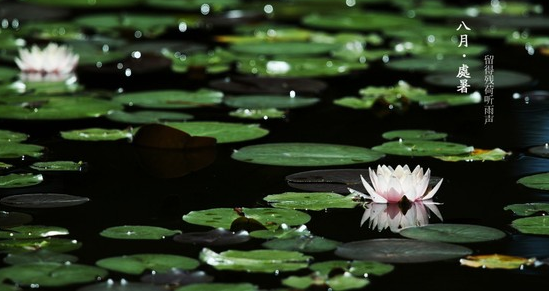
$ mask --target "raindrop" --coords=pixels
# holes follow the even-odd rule
[[[124,279],[121,279],[120,281],[120,285],[124,286],[128,284],[128,281]]]
[[[15,29],[19,28],[19,25],[20,23],[18,19],[13,19],[12,21],[12,25],[11,23],[13,29]]]
[[[141,57],[141,52],[139,51],[133,51],[131,54],[131,56],[136,59],[142,58]]]
[[[207,4],[202,4],[200,8],[200,12],[204,15],[205,15],[209,14],[210,10],[210,6]]]
[[[119,63],[116,65],[117,69],[123,69],[123,64],[121,63]]]
[[[265,13],[269,14],[273,13],[274,9],[272,5],[268,4],[266,4],[263,9]]]
[[[36,289],[40,287],[39,284],[33,283],[34,284],[30,284],[30,286],[32,289]]]
[[[181,32],[185,32],[188,28],[187,24],[184,22],[180,22],[178,26],[179,31]]]
[[[102,47],[102,51],[105,53],[107,53],[110,49],[109,45],[108,44],[104,44]]]
[[[293,90],[291,90],[289,94],[290,98],[295,98],[296,96],[296,92]]]
[[[143,35],[144,34],[140,31],[138,30],[134,32],[134,37],[138,39],[142,37]]]
[[[103,64],[101,63],[103,62],[98,61],[97,63],[96,61],[96,66],[97,68],[101,68]]]
[[[1,23],[1,27],[5,29],[8,28],[9,24],[9,21],[6,19],[2,19]]]
[[[430,35],[427,37],[427,41],[430,43],[434,43],[436,41],[436,37],[434,35]]]
[[[348,7],[352,7],[356,5],[356,0],[346,0],[346,4]]]

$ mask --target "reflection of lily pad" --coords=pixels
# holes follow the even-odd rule
[[[16,265],[0,269],[0,278],[12,281],[19,285],[26,286],[30,286],[57,287],[80,283],[92,282],[107,275],[107,271],[97,267],[78,264],[73,264],[51,263],[33,263]]]
[[[523,177],[518,180],[517,179],[517,183],[521,184],[529,188],[544,190],[549,190],[549,172],[547,173],[541,173],[527,176]]]
[[[372,149],[378,151],[388,154],[407,156],[429,156],[452,155],[457,155],[470,153],[473,149],[473,147],[457,143],[437,141],[407,140],[401,141],[393,141],[384,143],[381,145],[373,147]]]
[[[415,227],[410,227],[402,229],[399,233],[403,236],[409,238],[430,241],[435,241],[455,243],[468,243],[488,241],[497,240],[505,237],[507,235],[504,232],[494,228],[478,225],[456,224],[441,223],[437,224],[431,224]]]
[[[366,148],[343,145],[312,143],[274,143],[270,144],[266,144],[247,146],[235,151],[232,155],[234,159],[245,162],[271,165],[288,166],[317,166],[340,165],[363,163],[374,161],[383,157],[384,155]]]
[[[13,188],[33,186],[38,184],[43,181],[43,176],[40,174],[25,173],[21,174],[12,173],[7,175],[0,176],[0,188]]]
[[[508,205],[504,207],[504,210],[511,210],[515,215],[524,216],[528,216],[533,215],[539,213],[545,214],[549,214],[549,203],[526,203],[522,204],[514,204]]]
[[[228,143],[244,141],[260,138],[268,134],[268,130],[262,128],[257,124],[247,124],[223,122],[192,121],[190,122],[166,122],[165,125],[184,131],[192,136],[211,137],[216,139],[217,143]]]
[[[244,217],[257,221],[269,229],[274,229],[283,224],[290,225],[299,225],[307,223],[310,219],[310,216],[306,213],[295,210],[287,209],[265,208],[243,208]],[[183,216],[183,220],[192,224],[203,225],[218,228],[230,229],[233,221],[241,217],[239,213],[231,208],[216,208],[206,210],[192,211]]]
[[[0,199],[0,204],[6,205],[11,207],[28,208],[44,208],[65,207],[79,205],[88,202],[90,198],[84,197],[71,195],[67,194],[45,193],[37,193],[35,194],[20,194],[8,196]]]
[[[294,251],[274,250],[254,250],[248,251],[230,250],[218,253],[206,248],[204,248],[200,254],[200,260],[219,270],[228,270],[254,272],[271,273],[277,271],[294,271],[308,267],[308,260],[313,258]]]
[[[113,257],[102,259],[96,262],[96,265],[103,268],[119,272],[138,275],[148,269],[157,272],[164,272],[174,268],[182,270],[188,270],[196,268],[199,264],[198,260],[182,256],[166,254],[136,254],[134,255],[130,255],[117,257]]]
[[[454,259],[471,254],[472,250],[462,246],[439,242],[433,242],[405,239],[372,239],[368,240],[350,242],[339,246],[335,254],[346,259],[365,260],[369,260],[387,263],[414,263],[440,261],[450,259]]]
[[[336,241],[316,236],[303,236],[301,237],[288,238],[280,239],[273,239],[266,242],[261,245],[264,247],[270,249],[285,250],[292,251],[296,251],[308,253],[329,251],[334,249],[341,243]]]
[[[126,225],[124,226],[110,227],[101,231],[100,236],[116,239],[125,239],[158,240],[163,239],[168,236],[173,236],[182,232],[179,230],[172,230],[160,227],[151,226],[135,225]]]
[[[312,210],[325,210],[329,208],[353,208],[361,203],[353,200],[354,195],[343,196],[335,193],[327,192],[306,193],[286,192],[287,193],[269,195],[263,198],[274,207],[280,208]]]
[[[549,217],[545,216],[540,216],[528,217],[520,218],[512,221],[511,226],[521,232],[521,233],[539,235],[549,235]]]
[[[116,96],[113,100],[119,103],[131,106],[136,106],[145,108],[170,109],[189,108],[214,105],[220,103],[223,97],[223,93],[222,92],[205,89],[202,89],[197,91],[171,90],[149,91],[124,93]]]

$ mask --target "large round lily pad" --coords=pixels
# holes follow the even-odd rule
[[[249,43],[235,44],[230,47],[231,50],[237,53],[268,55],[306,55],[325,54],[339,47],[339,45],[324,43],[302,42],[259,42],[257,43]]]
[[[209,106],[221,103],[223,96],[222,92],[206,89],[201,89],[196,91],[174,90],[141,91],[137,92],[123,93],[113,98],[115,102],[131,106],[156,109],[176,109]]]
[[[371,162],[382,158],[384,154],[366,148],[344,145],[313,143],[272,143],[270,144],[264,144],[247,146],[235,151],[232,155],[234,159],[245,162],[270,165],[287,166],[318,166],[341,165]]]
[[[160,240],[165,238],[168,236],[173,236],[182,232],[179,230],[172,230],[160,227],[153,226],[135,225],[126,225],[120,226],[110,227],[101,231],[100,235],[104,237],[115,239],[121,239],[154,240]]]
[[[371,239],[369,240],[355,241],[344,244],[338,247],[335,254],[344,258],[358,260],[369,260],[387,263],[414,263],[440,261],[444,260],[455,259],[471,254],[472,250],[462,246],[439,242],[433,242],[405,239]]]
[[[157,272],[164,272],[174,268],[182,270],[188,270],[196,268],[199,264],[198,260],[182,256],[167,254],[136,254],[134,255],[130,255],[100,259],[96,264],[98,266],[106,269],[124,273],[137,275],[142,273],[146,270],[149,270]]]
[[[107,271],[97,267],[78,264],[67,264],[48,262],[50,263],[35,263],[15,265],[0,269],[0,278],[12,281],[21,286],[29,286],[34,285],[46,287],[56,287],[69,285],[79,283],[93,282],[99,278],[107,275]]]
[[[238,96],[226,97],[224,100],[224,104],[234,108],[259,109],[273,108],[282,109],[303,107],[312,105],[320,101],[318,98],[291,97],[287,95],[286,96],[280,95],[250,95],[248,96]]]
[[[430,241],[434,241],[454,243],[469,243],[489,241],[497,240],[505,237],[506,235],[503,231],[493,228],[479,225],[459,224],[437,223],[439,224],[430,224],[421,226],[404,228],[398,233],[401,235],[408,238]]]
[[[453,155],[467,154],[473,151],[473,147],[457,143],[437,141],[408,140],[394,141],[384,143],[371,149],[388,154],[407,156],[430,156]]]
[[[260,127],[259,124],[249,124],[225,122],[203,121],[193,121],[189,122],[166,122],[165,125],[178,129],[187,133],[192,136],[211,137],[216,139],[217,143],[228,143],[237,142],[255,139],[262,137],[268,134],[269,131]]]

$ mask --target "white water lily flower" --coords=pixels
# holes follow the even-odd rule
[[[362,193],[352,189],[348,189],[352,192],[375,203],[398,203],[406,200],[412,202],[432,199],[438,190],[443,180],[442,178],[432,189],[428,191],[430,175],[430,168],[424,173],[422,168],[418,165],[412,173],[407,165],[403,166],[397,166],[394,170],[391,166],[379,165],[376,172],[369,168],[369,174],[372,186],[361,176],[362,183],[366,189],[368,194]]]
[[[27,80],[36,80],[38,76],[42,76],[42,80],[50,81],[53,80],[62,80],[67,77],[71,76],[79,61],[79,55],[72,52],[72,50],[67,46],[54,43],[49,43],[44,49],[40,49],[37,45],[33,45],[30,49],[19,49],[19,57],[15,57],[15,62],[20,69],[24,76],[23,79],[28,76]]]

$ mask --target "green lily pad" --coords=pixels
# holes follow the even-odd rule
[[[373,12],[366,13],[364,12],[351,12],[346,11],[329,14],[310,14],[302,19],[302,23],[307,26],[323,29],[332,29],[365,31],[380,30],[382,31],[387,30],[398,29],[404,27],[413,27],[420,24],[419,20],[400,15],[387,13]]]
[[[471,243],[497,240],[503,238],[507,235],[503,231],[493,228],[479,225],[459,224],[437,223],[439,224],[431,224],[414,227],[408,227],[401,230],[399,234],[405,237],[415,239],[429,241],[434,241],[456,243]]]
[[[325,43],[303,42],[259,42],[255,43],[251,43],[233,44],[229,49],[239,54],[270,55],[278,55],[295,56],[327,54],[331,51],[339,47],[341,45]]]
[[[116,110],[109,113],[106,117],[110,120],[123,123],[132,124],[138,124],[159,123],[165,121],[183,121],[192,119],[194,117],[192,115],[185,113],[166,111],[142,111],[130,112],[120,111]]]
[[[73,255],[55,252],[42,249],[37,251],[23,253],[13,254],[9,254],[5,257],[3,261],[8,264],[13,265],[33,263],[45,263],[49,262],[58,263],[74,263],[79,259]]]
[[[329,192],[311,192],[307,193],[289,192],[279,194],[272,194],[265,197],[263,199],[268,202],[274,207],[279,208],[295,209],[314,210],[325,210],[329,208],[354,208],[362,202],[354,201],[353,199],[355,195],[353,194],[346,196]]]
[[[150,283],[134,282],[129,282],[125,279],[121,279],[118,283],[110,279],[105,282],[98,283],[90,285],[87,285],[78,289],[78,291],[165,291],[166,289],[162,286],[158,285],[154,285]]]
[[[459,55],[463,56],[464,55],[471,57],[478,57],[488,50],[488,46],[477,44],[470,44],[466,47],[459,47],[459,43],[449,42],[444,42],[426,43],[422,40],[417,40],[413,42],[408,41],[395,43],[393,47],[394,52],[399,55],[406,54],[410,54],[416,56],[423,56],[429,58],[449,57]],[[471,61],[471,67],[478,66],[478,61]],[[462,63],[468,64],[467,59],[464,59]],[[457,70],[456,66],[455,70]]]
[[[48,80],[48,79],[38,75],[22,75],[20,80],[18,80],[10,84],[6,84],[5,86],[0,86],[0,91],[8,93],[11,95],[27,93],[27,94],[43,96],[44,95],[58,95],[74,93],[83,89],[83,87],[78,83],[78,79],[74,77],[70,77],[63,80]],[[34,79],[36,78],[43,78],[41,79]]]
[[[268,229],[274,229],[283,224],[290,225],[299,225],[307,223],[311,218],[308,214],[296,210],[271,208],[242,208],[245,217],[256,220]],[[233,221],[241,217],[239,213],[231,208],[215,208],[206,210],[192,211],[183,216],[183,220],[189,223],[194,224],[208,226],[218,228],[230,229]]]
[[[549,235],[549,217],[545,216],[535,216],[533,217],[526,217],[517,219],[512,221],[511,226],[521,232],[521,233],[537,235]]]
[[[362,70],[367,69],[368,64],[352,61],[348,61],[323,57],[278,57],[272,60],[256,58],[252,59],[246,58],[239,59],[237,66],[237,70],[241,73],[261,76],[282,77],[322,77],[335,76],[347,74],[354,70]]]
[[[417,102],[421,105],[426,108],[432,108],[452,106],[466,105],[473,104],[477,104],[481,102],[482,97],[479,92],[474,92],[470,94],[454,93],[448,93],[428,94],[421,96],[414,96],[410,97],[411,100]]]
[[[10,67],[6,67],[0,66],[0,83],[6,82],[9,81],[15,77],[19,74],[19,70]]]
[[[237,123],[205,121],[192,121],[190,122],[166,122],[165,125],[178,129],[187,133],[192,136],[212,137],[216,139],[218,143],[228,143],[245,141],[260,138],[268,134],[269,131],[260,127],[259,124],[247,124]]]
[[[177,17],[169,15],[144,14],[126,13],[105,13],[103,14],[88,14],[74,19],[75,23],[87,27],[94,29],[100,32],[108,32],[120,30],[124,30],[139,31],[146,37],[152,38],[164,33],[167,28],[171,27],[176,28],[178,25],[178,21]]]
[[[0,188],[15,188],[33,186],[39,184],[43,181],[43,176],[40,174],[27,173],[19,174],[11,174],[0,176]]]
[[[29,225],[24,226],[19,226],[13,227],[8,229],[0,230],[0,239],[23,239],[38,238],[54,236],[61,235],[67,235],[70,233],[67,229],[60,227],[49,226]]]
[[[12,142],[16,143],[24,141],[28,139],[28,135],[27,134],[13,131],[5,130],[0,130],[0,142]]]
[[[166,272],[173,268],[176,268],[182,270],[190,270],[196,268],[199,264],[198,260],[182,256],[166,254],[134,254],[136,255],[131,255],[101,259],[96,262],[96,266],[110,270],[124,273],[137,275],[142,273],[146,270],[149,270],[157,272]]]
[[[298,227],[290,227],[286,224],[282,224],[281,226],[276,229],[268,230],[258,230],[250,232],[249,234],[251,237],[263,239],[272,239],[276,238],[283,239],[300,237],[305,236],[310,236],[311,234],[305,225],[302,225]]]
[[[457,155],[470,153],[473,149],[473,147],[457,143],[423,140],[405,140],[403,141],[393,141],[384,143],[381,145],[373,147],[372,149],[378,151],[388,154],[406,156],[429,156],[452,155]]]
[[[395,130],[386,132],[382,134],[382,137],[389,140],[393,139],[397,139],[397,138],[405,140],[435,140],[444,139],[447,137],[447,133],[432,131],[434,130],[417,130],[411,129],[409,130]]]
[[[160,240],[173,235],[179,234],[182,232],[179,230],[172,230],[160,227],[151,226],[133,225],[127,225],[123,226],[110,227],[101,231],[100,235],[104,237],[115,239],[145,240]]]
[[[511,153],[498,148],[490,150],[485,150],[477,149],[473,150],[470,154],[463,155],[447,156],[435,156],[433,157],[441,160],[453,162],[460,161],[501,161],[511,154]]]
[[[517,183],[521,184],[529,188],[544,190],[549,190],[549,172],[545,173],[541,173],[527,176],[521,178],[517,180]]]
[[[148,91],[139,92],[123,93],[113,98],[115,102],[131,106],[136,106],[145,108],[162,109],[175,109],[199,107],[215,105],[221,103],[223,96],[223,92],[205,89],[201,89],[196,91],[172,90]]]
[[[291,276],[282,280],[282,284],[294,288],[301,290],[306,290],[311,286],[315,286],[319,285],[328,286],[330,290],[347,290],[358,289],[366,286],[371,282],[366,278],[359,278],[351,276],[344,274],[338,274],[329,278],[326,276],[320,276],[314,274],[307,276]]]
[[[26,2],[42,5],[52,6],[69,7],[87,7],[92,8],[96,7],[98,8],[103,7],[101,8],[114,7],[123,7],[132,6],[137,4],[143,0],[95,0],[91,2],[87,0],[32,0],[26,0]]]
[[[189,0],[183,1],[161,0],[146,0],[145,3],[152,7],[174,10],[178,10],[199,11],[204,3],[202,0]],[[208,4],[212,12],[217,12],[231,8],[236,8],[242,2],[239,0],[208,0],[207,4]]]
[[[514,204],[508,205],[504,207],[504,210],[511,210],[515,215],[524,216],[528,216],[540,213],[548,214],[549,212],[549,203],[525,203],[523,204]]]
[[[39,251],[40,250],[46,250],[54,252],[63,253],[73,251],[79,249],[83,244],[73,239],[68,239],[52,237],[45,237],[47,238],[26,239],[8,240],[4,240],[0,241],[0,252],[4,253],[15,254]]]
[[[29,157],[38,158],[42,156],[43,154],[44,147],[39,145],[10,142],[0,141],[0,158],[16,158]]]
[[[310,269],[318,272],[324,275],[329,275],[332,270],[337,269],[342,269],[350,273],[354,276],[359,277],[368,277],[371,275],[381,276],[389,273],[394,270],[394,266],[390,264],[383,263],[374,261],[354,261],[334,260],[329,261],[325,261],[311,264]]]
[[[200,254],[200,260],[219,270],[227,270],[253,272],[269,273],[300,270],[308,267],[308,261],[313,258],[299,252],[279,250],[254,250],[248,251],[230,250],[218,253],[204,247]]]
[[[427,91],[425,89],[411,86],[406,81],[400,81],[394,86],[383,86],[385,87],[369,86],[359,90],[360,98],[350,97],[345,97],[334,100],[334,104],[357,109],[367,109],[372,107],[377,102],[387,103],[400,108],[410,100],[427,95]]]
[[[200,283],[196,284],[192,284],[175,289],[175,291],[259,291],[258,287],[249,283]]]
[[[92,128],[87,129],[73,130],[60,132],[61,137],[68,140],[89,141],[111,141],[124,139],[131,140],[133,137],[133,129],[130,128],[122,130],[116,129]]]
[[[514,87],[527,85],[529,83],[533,81],[532,77],[522,73],[501,69],[499,70],[494,70],[493,75],[497,87],[502,88]],[[430,84],[443,87],[452,87],[456,88],[459,84],[459,79],[456,77],[457,71],[455,72],[439,73],[426,76],[424,80]],[[470,70],[469,72],[471,77],[468,80],[468,84],[473,88],[485,88],[485,74],[484,70]]]
[[[315,143],[273,143],[271,144],[266,144],[247,146],[233,152],[232,158],[240,161],[252,163],[283,166],[317,166],[342,165],[371,162],[382,158],[384,155],[378,152],[365,148],[353,146]]]
[[[24,213],[11,211],[11,212],[4,211],[0,211],[0,228],[7,228],[19,226],[24,225],[31,222],[33,218],[32,217],[31,215]]]
[[[464,62],[468,65],[470,70],[481,68],[484,64],[481,60],[473,59],[463,59],[465,58],[447,56],[441,59],[429,56],[414,56],[416,57],[391,60],[385,64],[386,66],[391,69],[402,71],[436,72],[455,72]]]
[[[297,251],[307,253],[324,252],[334,250],[337,246],[341,244],[340,242],[328,239],[321,237],[311,235],[311,236],[296,237],[292,238],[277,239],[273,239],[266,242],[261,245],[264,247],[270,249],[293,251]]]
[[[203,68],[206,73],[215,74],[224,72],[230,70],[232,62],[236,59],[235,55],[233,53],[223,49],[217,48],[215,50],[203,52],[195,52],[183,55],[179,52],[164,51],[163,55],[172,61],[172,71],[179,73],[185,73],[191,70]]]
[[[310,106],[319,102],[319,98],[294,97],[279,95],[248,95],[246,96],[240,96],[226,97],[223,102],[228,106],[235,108],[258,109],[274,108],[279,109],[286,109]]]
[[[459,258],[471,254],[472,250],[462,246],[439,242],[434,242],[406,239],[371,239],[346,243],[338,247],[335,253],[338,256],[349,259],[359,260],[376,261],[386,263],[415,263],[439,261]]]
[[[86,164],[82,162],[64,161],[52,161],[50,162],[36,162],[30,165],[30,168],[41,171],[82,171],[82,170],[85,165]]]
[[[0,162],[0,169],[8,169],[14,167],[12,166],[14,165],[10,164],[4,162]]]
[[[286,116],[285,112],[275,108],[257,109],[243,109],[241,108],[230,112],[229,111],[229,115],[234,117],[257,120],[264,120],[278,118],[285,118]]]
[[[14,97],[3,97],[0,101],[0,118],[32,120],[59,120],[85,118],[95,118],[106,114],[112,110],[122,110],[122,105],[110,101],[92,97],[74,96],[53,96],[49,97],[35,96],[18,96]]]
[[[13,281],[18,285],[25,286],[38,285],[42,287],[56,287],[69,285],[79,283],[83,283],[92,282],[107,275],[107,271],[96,267],[78,264],[66,264],[49,262],[51,263],[35,263],[15,265],[0,269],[0,279]]]

